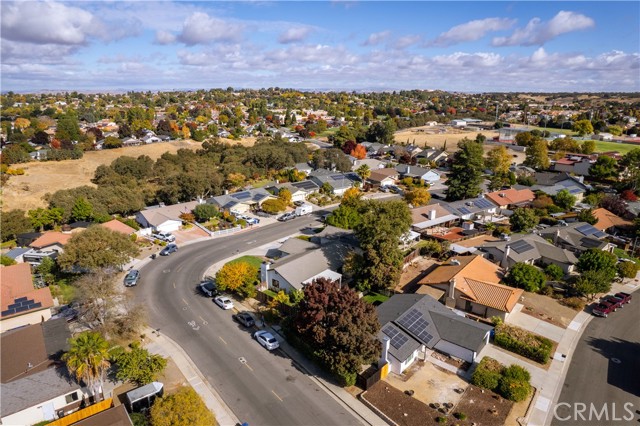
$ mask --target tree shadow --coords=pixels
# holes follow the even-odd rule
[[[640,353],[640,342],[634,342],[622,340],[615,338],[608,339],[592,338],[587,343],[596,351],[608,359],[608,366],[607,383],[623,391],[640,397],[640,382],[636,373],[640,370],[640,357],[636,354]]]

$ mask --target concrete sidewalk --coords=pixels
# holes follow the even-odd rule
[[[144,346],[149,352],[163,356],[172,358],[176,365],[196,392],[200,395],[209,409],[213,412],[218,423],[222,426],[235,426],[241,423],[239,420],[206,379],[182,348],[169,338],[149,328],[144,332],[149,340]]]
[[[510,313],[506,322],[520,327],[537,334],[550,339],[556,342],[560,341],[565,333],[565,329],[542,320],[522,312],[523,305],[519,303],[515,305],[515,306],[512,312]]]

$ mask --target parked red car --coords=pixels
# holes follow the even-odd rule
[[[611,303],[604,301],[603,302],[597,303],[592,309],[592,313],[597,316],[600,316],[606,318],[611,313],[615,311],[616,307]]]
[[[624,300],[615,296],[609,295],[608,295],[601,299],[601,301],[612,304],[614,306],[614,310],[617,310],[618,308],[622,308],[624,304]]]
[[[632,296],[631,294],[623,292],[619,292],[614,295],[614,296],[623,300],[623,303],[627,304],[631,302]]]

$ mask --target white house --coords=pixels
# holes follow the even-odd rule
[[[450,124],[455,127],[465,127],[467,124],[467,120],[455,119],[451,121]]]
[[[465,361],[473,362],[477,355],[488,342],[492,327],[466,318],[456,314],[430,296],[418,294],[397,294],[377,307],[377,314],[381,327],[379,337],[383,344],[383,360],[388,363],[392,372],[400,374],[408,368],[418,358],[424,359],[436,350]]]
[[[232,213],[244,213],[249,211],[252,209],[261,207],[262,203],[266,200],[276,198],[264,188],[256,188],[239,192],[213,197],[207,200],[207,203],[212,204],[219,208],[221,210],[226,210]]]
[[[150,206],[141,211],[136,214],[136,221],[144,228],[149,228],[153,231],[170,233],[178,230],[182,224],[182,220],[179,216],[184,213],[191,213],[194,208],[200,203],[193,201],[168,206],[162,205]]]

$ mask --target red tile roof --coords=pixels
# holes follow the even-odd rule
[[[59,244],[63,246],[68,242],[72,235],[54,231],[51,232],[47,232],[45,233],[30,244],[30,248],[31,247],[39,249],[48,247],[55,244]]]
[[[116,219],[112,220],[99,225],[113,231],[120,232],[124,234],[129,235],[135,233],[135,229],[123,223]]]
[[[1,311],[3,312],[2,319],[46,308],[53,307],[53,301],[50,289],[46,287],[39,289],[34,288],[31,272],[31,266],[27,263],[22,263],[16,265],[1,267],[0,270]],[[4,313],[9,310],[9,306],[15,304],[16,299],[25,297],[37,303],[41,303],[41,307],[15,313]]]
[[[526,202],[533,201],[535,198],[535,194],[529,189],[523,189],[519,190],[512,188],[508,189],[496,191],[486,194],[486,198],[499,206],[520,204]]]

